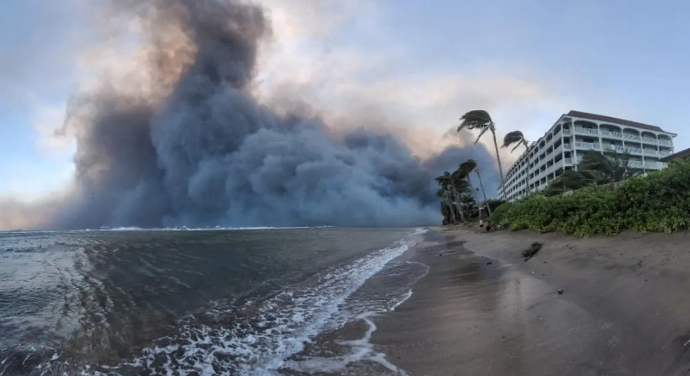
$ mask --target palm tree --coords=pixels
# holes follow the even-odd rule
[[[441,212],[443,216],[443,224],[451,224],[455,222],[454,214],[452,210],[452,205],[449,198],[449,191],[441,187],[437,191],[437,195],[441,200]]]
[[[454,206],[456,206],[454,199],[455,195],[455,191],[454,176],[446,170],[442,175],[435,178],[435,179],[440,186],[444,193],[444,198],[447,202],[449,207],[453,224],[457,223]]]
[[[577,164],[577,170],[566,170],[549,184],[545,194],[553,195],[562,193],[567,191],[579,189],[589,185],[596,185],[619,182],[636,175],[641,172],[629,168],[630,155],[626,153],[610,153],[602,154],[598,152],[592,151],[584,154],[581,161]]]
[[[516,145],[511,149],[511,153],[515,151],[520,145],[524,146],[527,153],[527,164],[526,189],[526,196],[530,193],[529,168],[531,160],[529,153],[529,142],[525,138],[521,131],[514,131],[507,133],[504,137],[502,148],[507,148],[512,145]]]
[[[594,151],[585,153],[582,159],[578,164],[578,171],[587,171],[591,174],[596,176],[601,183],[613,183],[621,181],[638,174],[640,172],[629,168],[629,163],[632,156],[628,153],[607,152],[603,154]]]
[[[505,183],[501,160],[499,153],[499,149],[495,131],[495,125],[491,117],[487,111],[483,110],[473,110],[466,113],[460,118],[461,122],[457,129],[458,133],[463,129],[467,129],[472,130],[477,129],[481,130],[480,133],[474,143],[476,144],[486,131],[491,131],[495,148],[496,156],[498,164],[501,181],[501,186],[505,188]]]
[[[463,222],[467,222],[465,216],[464,210],[466,206],[462,204],[464,196],[467,196],[471,186],[467,178],[467,174],[463,171],[458,169],[451,174],[452,178],[452,189],[454,190],[455,198],[455,202],[458,208],[458,211]]]
[[[476,160],[470,159],[461,164],[458,171],[464,171],[468,176],[470,172],[475,172],[477,176],[480,186],[484,199],[484,203],[487,207],[487,211],[490,216],[492,213],[491,209],[486,204],[488,200],[483,184],[481,177]]]

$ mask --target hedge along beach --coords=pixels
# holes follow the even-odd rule
[[[497,208],[492,218],[498,225],[513,230],[528,229],[540,232],[548,232],[555,231],[582,237],[597,235],[614,235],[625,231],[670,233],[674,231],[687,230],[690,225],[690,195],[690,162],[682,160],[672,162],[667,169],[650,173],[646,176],[632,177],[624,181],[617,187],[609,185],[593,185],[578,190],[569,195],[544,196],[540,194],[535,194],[517,202],[504,204]]]

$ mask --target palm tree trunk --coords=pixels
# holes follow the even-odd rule
[[[451,224],[456,224],[457,220],[455,214],[454,204],[452,199],[450,196],[450,192],[446,192],[447,199],[447,205],[449,209],[450,214],[450,218],[452,222]]]
[[[466,223],[467,222],[465,218],[463,209],[458,205],[456,204],[460,218],[462,223]]]
[[[482,182],[480,174],[478,170],[475,170],[476,175],[477,174],[481,189],[483,194],[484,200],[485,205],[487,209],[487,211],[490,217],[492,214],[492,212],[490,206],[489,207],[487,196],[484,189],[483,182]]]
[[[478,211],[478,216],[480,220],[481,218],[481,209],[479,197],[477,192],[479,190],[474,188],[468,174],[467,179],[468,183],[475,197],[475,201],[477,205]]]
[[[492,133],[494,145],[495,146],[496,156],[498,164],[501,181],[501,185],[503,189],[502,199],[503,198],[505,197],[505,183],[501,160],[499,152],[499,148],[496,136],[495,130],[495,126],[491,123],[490,129]]]
[[[452,200],[454,208],[457,208],[459,214],[463,223],[465,222],[463,214],[459,204],[458,205],[457,199],[458,195],[453,181],[451,179],[451,187],[453,195],[452,196]]]

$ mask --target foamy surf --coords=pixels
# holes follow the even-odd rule
[[[410,296],[409,286],[383,299],[374,299],[367,303],[367,296],[357,293],[364,284],[417,242],[418,236],[426,229],[419,229],[414,233],[391,246],[355,260],[348,264],[323,273],[301,284],[261,302],[250,301],[241,306],[231,305],[186,318],[180,322],[175,334],[155,341],[154,345],[140,350],[139,355],[111,367],[100,366],[96,369],[84,369],[83,375],[110,375],[147,373],[160,374],[199,375],[211,374],[224,375],[275,375],[287,369],[307,369],[309,364],[287,360],[292,356],[301,352],[322,332],[355,320],[364,320],[369,326],[362,339],[340,343],[351,349],[351,354],[342,359],[335,359],[325,368],[336,369],[357,360],[368,359],[384,365],[392,371],[397,369],[385,360],[385,356],[374,351],[370,343],[370,338],[375,329],[371,316],[394,308]]]
[[[345,374],[360,375],[406,375],[406,372],[398,367],[386,358],[386,354],[375,349],[370,339],[377,328],[374,320],[378,317],[395,310],[413,295],[411,286],[428,273],[429,267],[423,263],[409,261],[405,262],[394,261],[389,263],[374,276],[366,281],[360,289],[348,298],[346,303],[334,317],[331,324],[327,327],[311,350],[287,362],[284,367],[298,374],[326,374],[341,375]],[[353,324],[359,322],[365,326],[357,339],[342,339],[341,336],[349,337],[353,330],[338,331],[346,324]]]

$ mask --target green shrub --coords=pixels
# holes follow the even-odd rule
[[[491,220],[498,225],[512,230],[529,229],[533,231],[544,232],[556,231],[581,237],[596,235],[613,235],[625,230],[644,232],[669,232],[690,228],[690,162],[680,161],[671,164],[667,169],[651,173],[647,176],[629,178],[616,189],[609,185],[592,186],[577,190],[571,195],[547,196],[536,194],[516,202],[503,204],[495,210]]]

